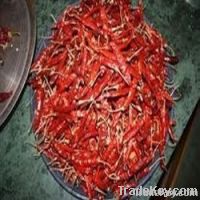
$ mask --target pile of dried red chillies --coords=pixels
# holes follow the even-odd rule
[[[161,34],[144,20],[142,4],[140,0],[136,7],[132,7],[130,0],[82,0],[79,5],[67,7],[54,26],[48,46],[44,48],[32,66],[32,78],[30,82],[35,94],[36,106],[33,124],[33,128],[37,137],[37,149],[49,159],[52,168],[61,172],[66,181],[79,184],[90,198],[103,199],[107,191],[111,191],[116,195],[120,194],[118,186],[135,187],[141,179],[152,169],[153,161],[163,163],[165,146],[168,135],[173,139],[172,125],[174,121],[170,119],[169,114],[173,101],[164,85],[167,77],[167,64],[177,64],[177,58],[168,54],[167,45]]]

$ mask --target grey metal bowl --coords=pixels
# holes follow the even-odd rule
[[[31,63],[34,51],[36,34],[36,30],[35,19],[32,5],[29,0],[0,0],[0,26],[7,27],[11,28],[12,31],[20,32],[20,37],[14,37],[13,40],[6,50],[0,49],[0,55],[4,61],[4,65],[0,67],[0,92],[12,91],[12,96],[6,101],[0,104],[0,127],[8,116],[16,103],[18,99],[26,81]],[[13,47],[9,46],[12,44]]]

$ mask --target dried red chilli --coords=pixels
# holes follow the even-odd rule
[[[49,158],[52,167],[61,171],[66,179],[73,183],[77,181],[90,199],[103,199],[108,190],[112,191],[115,195],[119,195],[118,186],[123,185],[136,187],[140,179],[146,175],[151,169],[150,165],[156,158],[156,151],[160,155],[158,159],[163,166],[165,145],[168,136],[172,136],[172,122],[169,115],[173,100],[164,85],[167,78],[167,63],[173,64],[177,63],[177,57],[167,54],[167,44],[159,32],[145,21],[143,15],[143,6],[140,0],[136,7],[132,7],[129,0],[115,0],[109,1],[97,0],[82,0],[79,5],[67,7],[59,19],[54,25],[48,46],[42,51],[32,66],[32,78],[30,82],[34,91],[37,105],[33,123],[33,128],[38,138],[42,138],[37,148]]]
[[[4,27],[0,27],[0,48],[1,46],[4,50],[7,46],[7,45],[11,40],[12,34],[11,36],[10,31],[9,29]],[[3,65],[4,62],[2,58],[0,56],[0,65]]]
[[[12,40],[13,36],[20,36],[20,33],[18,32],[12,31],[10,28],[6,27],[0,27],[0,48],[1,46],[4,50],[7,46],[9,42],[10,43]]]
[[[0,103],[4,102],[5,101],[9,98],[10,98],[10,97],[12,94],[12,92],[0,92]]]
[[[12,34],[10,29],[6,27],[0,27],[0,47],[4,48],[5,49],[10,41],[12,40]]]

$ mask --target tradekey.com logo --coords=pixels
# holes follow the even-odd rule
[[[125,196],[129,195],[131,196],[135,196],[139,197],[144,196],[150,197],[151,196],[160,196],[169,197],[173,198],[179,196],[198,196],[198,192],[197,188],[168,188],[170,189],[164,188],[157,188],[157,186],[153,187],[151,186],[148,188],[143,187],[141,186],[137,188],[128,188],[123,186],[119,186],[120,191],[120,195]]]

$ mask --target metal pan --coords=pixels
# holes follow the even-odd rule
[[[0,50],[0,54],[4,61],[4,65],[0,67],[0,92],[12,91],[12,96],[6,101],[0,104],[0,127],[8,116],[16,103],[18,99],[26,81],[31,63],[33,56],[35,46],[36,34],[36,27],[35,16],[33,10],[34,10],[29,0],[0,0],[0,26],[10,27],[12,31],[20,32],[21,35],[18,37],[14,37],[13,40],[6,50]],[[12,44],[13,47],[9,46]]]

